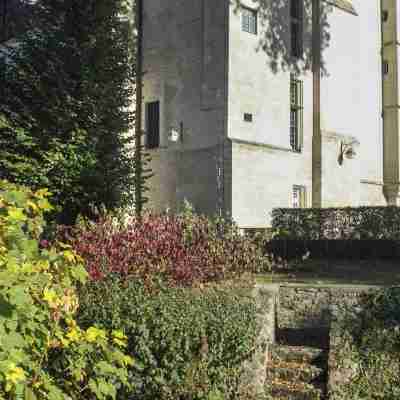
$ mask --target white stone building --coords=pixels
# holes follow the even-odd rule
[[[151,207],[159,210],[179,208],[186,198],[198,211],[213,214],[221,212],[230,215],[243,228],[266,227],[269,222],[269,213],[274,207],[349,206],[397,204],[399,191],[399,161],[398,40],[397,25],[400,0],[326,0],[321,3],[322,57],[322,73],[320,94],[321,154],[313,153],[313,111],[312,34],[312,0],[243,0],[239,9],[228,0],[144,0],[143,55],[144,66],[143,109],[144,140],[152,156]],[[315,184],[319,161],[321,165],[320,189]]]

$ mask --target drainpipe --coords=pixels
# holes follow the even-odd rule
[[[381,23],[381,33],[382,91],[383,142],[383,192],[388,206],[394,206],[398,204],[399,190],[399,177],[399,131],[400,127],[398,73],[398,44],[397,40],[398,22],[397,14],[398,8],[397,0],[381,1],[380,11]],[[383,20],[383,12],[386,9],[389,13],[389,17],[394,19],[393,23],[394,29],[392,32],[385,31],[385,23]],[[388,67],[388,71],[384,72],[383,65],[384,60],[390,61]]]
[[[321,26],[320,22],[321,16],[321,0],[312,0],[312,60],[313,82],[313,125],[312,148],[312,206],[319,209],[322,205],[322,149],[321,126],[321,112],[320,108],[321,102]]]
[[[134,159],[135,161],[135,179],[136,183],[135,192],[135,211],[136,217],[140,220],[142,215],[143,207],[142,178],[143,178],[142,167],[142,145],[141,141],[142,133],[142,100],[143,70],[143,0],[136,0],[135,19],[137,32],[136,55],[136,108],[135,141]]]

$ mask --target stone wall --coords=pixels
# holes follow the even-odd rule
[[[223,197],[223,189],[216,195],[216,188],[219,171],[223,169],[215,158],[221,156],[224,141],[226,134],[226,69],[227,59],[224,55],[227,50],[226,31],[228,2],[222,1],[216,2],[212,0],[193,1],[171,0],[167,1],[145,0],[144,6],[143,51],[143,97],[144,107],[142,116],[143,128],[146,132],[146,103],[160,101],[160,148],[149,151],[152,159],[150,166],[155,176],[149,182],[150,207],[160,212],[168,208],[178,210],[185,198],[193,203],[197,211],[214,215],[222,201],[216,197]],[[177,144],[168,140],[168,134],[172,129],[182,132],[181,139]],[[146,134],[142,140],[146,144]]]
[[[301,70],[299,77],[304,83],[303,136],[303,148],[301,153],[291,152],[289,131],[290,99],[289,93],[290,71],[297,69],[287,57],[291,50],[286,47],[290,44],[289,3],[270,0],[259,2],[243,0],[245,6],[258,10],[259,31],[257,35],[242,32],[240,14],[231,6],[229,24],[228,113],[227,134],[233,143],[232,164],[232,216],[241,227],[264,227],[270,224],[269,212],[275,207],[292,206],[292,185],[305,185],[307,194],[307,206],[311,206],[312,178],[312,115],[313,103],[311,71],[300,63],[296,66]],[[322,207],[334,207],[385,204],[382,189],[383,164],[381,102],[381,75],[379,1],[353,0],[358,16],[324,4],[323,17],[324,22],[323,65],[324,72],[321,83],[322,175]],[[353,159],[345,159],[341,165],[337,162],[342,142],[348,143],[354,140],[361,142],[355,149],[357,156]],[[306,2],[304,25],[304,48],[307,59],[311,49],[310,2]],[[244,121],[244,113],[252,113],[253,122]],[[365,181],[378,183],[374,185],[364,183]]]
[[[306,155],[311,156],[309,152],[300,154],[284,148],[276,148],[266,145],[260,145],[234,140],[232,146],[232,216],[240,227],[261,228],[270,225],[270,212],[277,207],[291,207],[293,185],[301,185],[306,187],[307,204],[311,206],[311,162],[305,162]]]
[[[258,323],[259,329],[255,352],[251,361],[245,363],[244,370],[241,380],[241,393],[248,395],[252,394],[261,395],[264,393],[264,385],[266,377],[266,365],[270,351],[270,346],[275,342],[275,319],[276,309],[275,309],[279,287],[274,285],[257,285],[253,291],[252,296],[256,298]]]
[[[224,208],[241,227],[261,228],[269,225],[269,213],[275,207],[292,206],[292,185],[306,186],[307,206],[311,206],[312,178],[312,76],[309,63],[311,34],[309,1],[304,14],[304,38],[305,60],[293,65],[290,50],[289,2],[242,0],[245,6],[258,9],[258,35],[242,32],[241,16],[227,0],[170,1],[146,0],[144,10],[144,103],[160,100],[160,148],[151,152],[154,160],[151,166],[157,176],[150,182],[153,205],[158,210],[180,203],[183,197],[192,198],[199,211],[213,214],[224,202]],[[350,206],[384,204],[382,192],[382,149],[381,84],[379,1],[352,0],[358,17],[327,5],[323,6],[325,42],[323,47],[324,73],[321,84],[321,123],[323,139],[322,160],[322,206]],[[290,149],[290,71],[297,69],[304,84],[303,147],[301,154]],[[343,166],[337,163],[341,142],[354,139],[361,141],[355,160],[345,159]],[[171,128],[183,131],[183,142],[174,144],[167,140]],[[210,159],[210,154],[218,146],[226,158],[222,167]],[[245,112],[253,115],[252,123],[244,120]],[[274,40],[267,37],[274,32],[278,32]],[[215,194],[216,179],[219,186],[219,194]],[[176,162],[177,154],[182,161],[181,165]],[[145,111],[142,116],[146,130]]]
[[[185,200],[189,201],[196,211],[214,215],[217,213],[218,193],[218,185],[217,178],[218,168],[219,146],[194,150],[164,149],[152,151],[151,158],[152,156],[151,168],[154,175],[150,180],[150,194],[148,207],[154,210],[165,211],[167,208],[174,212],[181,210]]]
[[[344,329],[344,319],[351,317],[357,318],[357,314],[362,310],[358,305],[358,299],[354,298],[350,304],[345,302],[340,305],[336,305],[331,311],[332,317],[330,333],[330,347],[328,363],[328,391],[330,400],[346,400],[348,396],[345,392],[346,387],[355,375],[357,371],[357,365],[349,356],[354,345],[352,336]]]
[[[304,328],[331,327],[334,315],[340,315],[343,307],[351,307],[356,304],[359,295],[370,290],[377,290],[379,286],[347,286],[337,285],[320,287],[316,286],[313,287],[297,285],[280,286],[279,295],[279,302],[277,308],[279,328]]]
[[[277,306],[277,322],[279,328],[319,328],[323,327],[329,329],[328,388],[329,400],[348,400],[348,394],[346,394],[346,388],[357,372],[358,365],[350,358],[351,350],[354,345],[352,336],[344,329],[344,321],[348,318],[356,318],[361,310],[359,303],[361,295],[371,291],[378,290],[379,286],[342,286],[310,287],[298,285],[294,286],[281,286],[279,292],[279,302]]]

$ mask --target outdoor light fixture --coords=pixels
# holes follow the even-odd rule
[[[169,141],[174,143],[183,142],[183,122],[181,122],[179,128],[173,127],[170,128],[168,134],[168,139]]]
[[[348,143],[341,141],[340,146],[340,150],[338,158],[338,161],[339,165],[342,165],[345,157],[348,159],[354,159],[357,154],[354,149],[354,146],[359,145],[359,142],[356,140],[354,140]]]
[[[179,131],[175,128],[171,128],[169,131],[168,136],[168,140],[171,142],[176,143],[180,140],[180,136],[181,136]]]

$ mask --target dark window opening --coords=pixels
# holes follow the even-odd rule
[[[244,116],[244,121],[247,122],[252,122],[253,120],[253,115],[249,113],[245,113]]]
[[[385,75],[386,77],[389,73],[389,63],[387,61],[383,61],[382,68],[384,77]]]
[[[297,152],[301,152],[302,148],[303,124],[303,82],[295,78],[292,73],[290,80],[290,143],[292,150]]]
[[[303,0],[290,0],[290,19],[291,41],[291,53],[293,57],[297,58],[301,58],[303,55]]]
[[[146,147],[149,149],[157,148],[160,144],[160,101],[155,102],[147,103],[146,108],[146,114],[147,124],[146,122],[147,130],[147,136]]]

